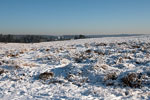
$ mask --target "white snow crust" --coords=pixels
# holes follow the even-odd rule
[[[20,43],[0,43],[0,99],[3,100],[150,100],[150,36],[144,36],[124,37],[114,37],[96,38],[75,40],[48,42],[28,44]],[[126,83],[121,80],[130,73],[135,73],[139,76],[138,80],[131,81],[134,83]],[[45,72],[49,73],[49,72],[53,73],[53,76],[42,79],[38,77]],[[113,73],[114,77],[109,76]]]

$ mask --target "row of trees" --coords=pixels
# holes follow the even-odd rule
[[[41,42],[42,38],[41,36],[25,35],[21,36],[22,35],[2,35],[1,33],[0,38],[0,42],[11,42],[24,43],[28,43]]]
[[[41,42],[52,41],[61,40],[76,39],[82,39],[86,37],[83,35],[75,35],[68,38],[65,38],[68,36],[64,37],[66,36],[52,36],[46,35],[48,36],[44,35],[9,35],[11,34],[7,35],[4,35],[0,34],[0,42],[5,42],[5,43],[9,42],[16,43],[36,43]]]

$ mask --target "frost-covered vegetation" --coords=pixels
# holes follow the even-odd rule
[[[4,100],[9,100],[13,99],[18,100],[27,100],[31,99],[36,100],[50,100],[48,99],[57,100],[61,99],[78,100],[115,100],[125,99],[138,100],[149,100],[150,98],[150,36],[138,36],[136,37],[114,37],[91,39],[62,41],[28,44],[7,43],[9,44],[0,43],[0,98]]]

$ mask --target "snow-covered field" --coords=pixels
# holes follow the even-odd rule
[[[98,38],[78,40],[61,41],[38,43],[30,44],[8,43],[0,43],[0,99],[3,100],[67,100],[130,100],[150,100],[150,36],[138,36],[136,37],[116,37]]]

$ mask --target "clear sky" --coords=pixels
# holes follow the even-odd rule
[[[107,33],[111,34],[118,33],[150,33],[150,0],[0,0],[0,32],[3,33],[13,33],[24,34],[28,33],[41,34],[59,35],[60,34],[102,34]]]

